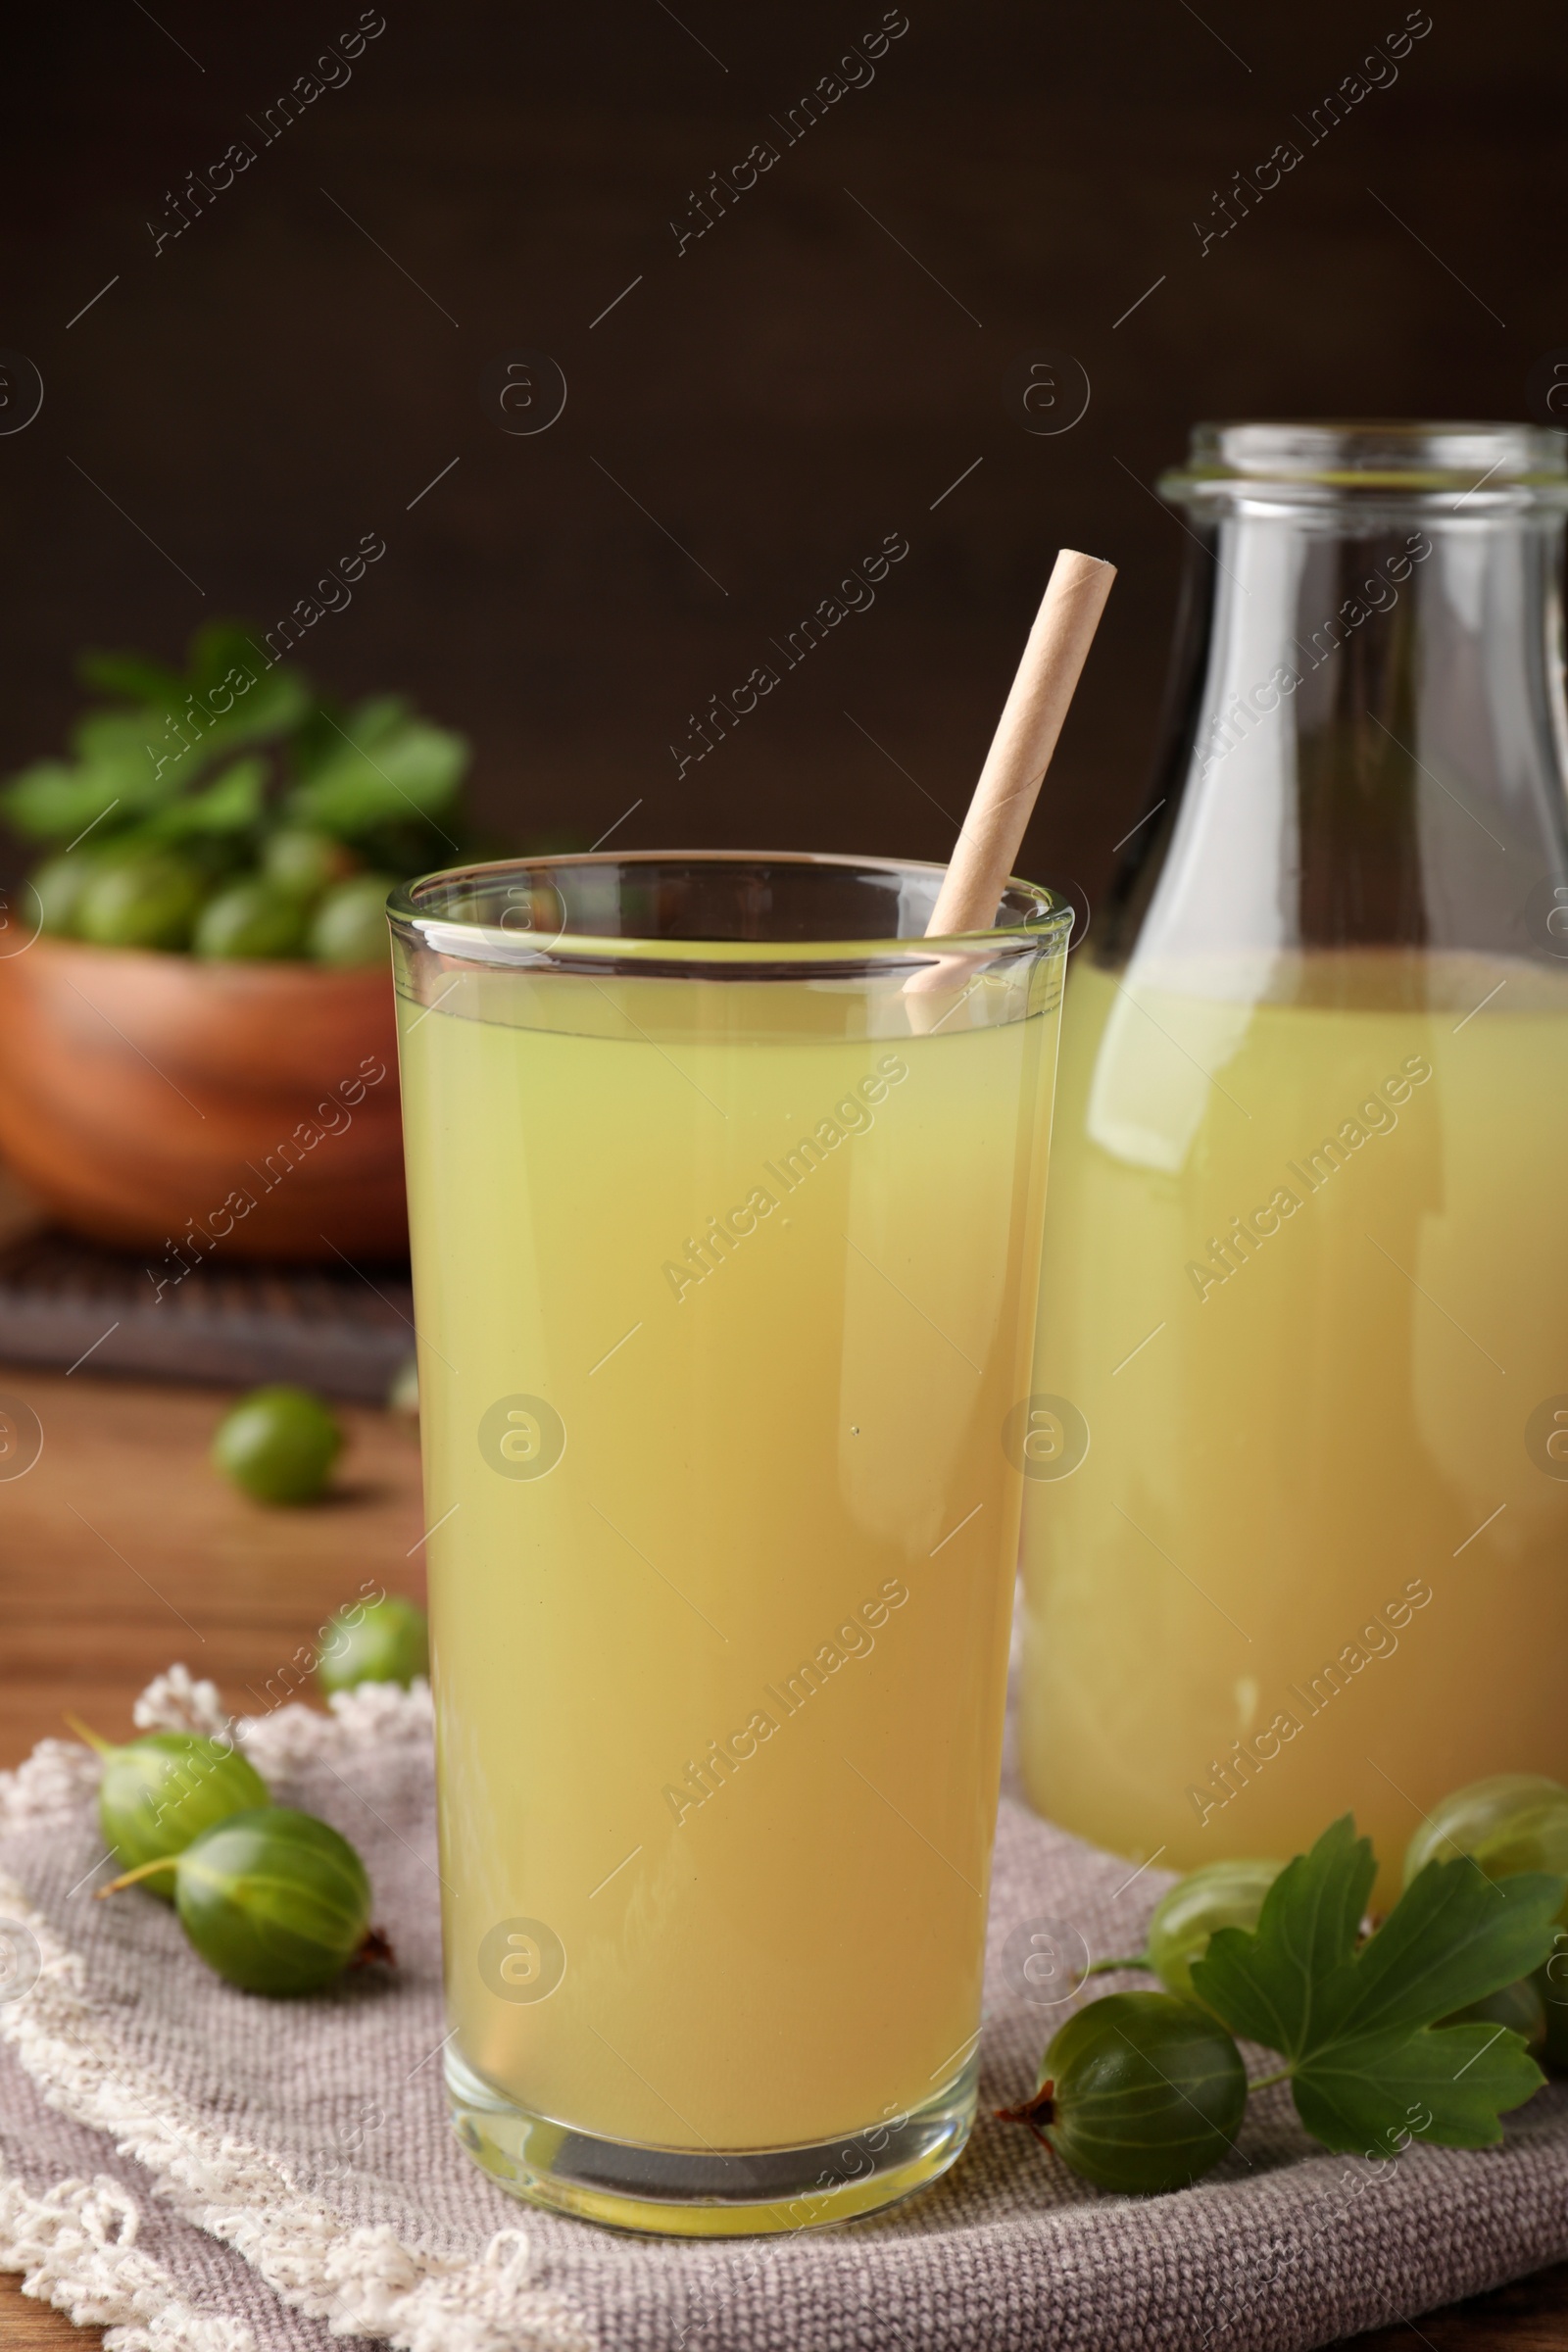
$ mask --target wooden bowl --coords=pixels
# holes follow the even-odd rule
[[[222,962],[45,937],[0,962],[0,1149],[24,1183],[69,1227],[110,1244],[255,1259],[354,1259],[399,1253],[407,1241],[393,988],[388,965],[341,972],[297,962]]]

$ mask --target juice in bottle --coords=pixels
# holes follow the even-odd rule
[[[1026,1514],[1026,1780],[1039,1806],[1101,1844],[1181,1869],[1227,1854],[1289,1855],[1348,1806],[1388,1865],[1441,1791],[1505,1767],[1568,1777],[1568,1722],[1551,1682],[1518,1675],[1521,1642],[1555,1656],[1568,1642],[1568,1442],[1549,1443],[1568,1423],[1568,1239],[1555,1174],[1567,1161],[1568,973],[1505,958],[1309,955],[1282,967],[1262,1002],[1215,967],[1118,976],[1080,959],[1069,982],[1034,1389],[1072,1400],[1092,1437],[1071,1476],[1031,1480]]]

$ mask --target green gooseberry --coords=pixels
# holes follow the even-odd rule
[[[300,899],[279,884],[261,877],[247,877],[227,884],[207,903],[198,918],[192,941],[193,952],[201,957],[232,959],[284,959],[301,955],[308,911]]]
[[[106,1895],[160,1872],[173,1871],[175,1911],[191,1944],[218,1974],[242,1989],[283,1997],[320,1990],[354,1962],[392,1958],[389,1945],[370,1926],[371,1889],[363,1863],[352,1845],[326,1823],[290,1808],[267,1806],[238,1814],[211,1828],[176,1856],[149,1862],[104,1888]]]
[[[74,911],[74,927],[79,937],[98,945],[179,951],[187,947],[209,886],[199,867],[170,852],[142,850],[98,865],[81,891]]]
[[[317,1498],[323,1492],[343,1441],[341,1427],[325,1403],[313,1393],[289,1384],[272,1384],[257,1389],[240,1399],[220,1421],[213,1441],[212,1459],[253,1498],[270,1503],[303,1503]]]
[[[205,1831],[233,1814],[269,1804],[269,1790],[261,1775],[230,1741],[178,1731],[154,1732],[121,1746],[105,1741],[74,1717],[66,1720],[105,1760],[99,1792],[99,1820],[105,1842],[128,1869],[177,1854]],[[149,1890],[169,1900],[172,1891],[154,1883]]]
[[[302,827],[285,827],[270,835],[262,847],[262,869],[268,879],[296,896],[310,901],[355,872],[360,861],[347,846],[329,834]]]
[[[364,872],[332,886],[320,900],[311,921],[307,952],[318,962],[346,968],[385,963],[390,952],[385,900],[395,884],[393,876]]]
[[[1553,1956],[1533,1974],[1529,1982],[1542,1999],[1544,2011],[1544,2035],[1541,2049],[1533,2052],[1546,2066],[1557,2073],[1568,2073],[1568,1934],[1558,1929],[1558,1947]]]
[[[1106,1995],[1079,2010],[1060,2027],[1044,2053],[1035,2096],[1001,2119],[1027,2123],[1077,2175],[1103,2188],[1133,2194],[1159,2194],[1185,2186],[1211,2169],[1232,2147],[1245,2111],[1249,2081],[1235,2040],[1207,2010],[1166,1992],[1137,1991]]]
[[[424,1612],[403,1595],[385,1594],[378,1600],[344,1610],[328,1621],[318,1656],[317,1674],[321,1690],[329,1694],[367,1682],[392,1683],[408,1688],[416,1677],[428,1674],[428,1629]]]
[[[1402,1871],[1406,1887],[1428,1862],[1460,1854],[1472,1857],[1490,1880],[1534,1872],[1568,1876],[1568,1788],[1544,1776],[1506,1773],[1472,1784],[1445,1797],[1417,1830],[1407,1846]]]
[[[1152,1914],[1147,1931],[1145,1964],[1159,1977],[1171,1993],[1196,2001],[1191,1964],[1204,1956],[1211,1935],[1220,1927],[1255,1928],[1267,1892],[1284,1866],[1273,1860],[1220,1859],[1190,1873],[1164,1893]]]
[[[1408,1843],[1402,1869],[1407,1886],[1429,1860],[1469,1854],[1489,1879],[1497,1880],[1532,1871],[1568,1876],[1568,1788],[1545,1776],[1508,1773],[1471,1784],[1442,1799]],[[1543,2003],[1544,2022],[1538,2053],[1554,2071],[1568,2071],[1568,1937],[1559,1933],[1559,1951],[1528,1980]],[[1568,1924],[1567,1900],[1558,1919]]]

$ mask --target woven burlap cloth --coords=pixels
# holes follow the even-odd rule
[[[1234,2156],[1197,2187],[1159,2200],[1118,2199],[1079,2183],[1024,2131],[991,2121],[990,2109],[1023,2095],[1057,2012],[1041,2013],[1003,1948],[1022,1921],[1068,1921],[1097,1955],[1132,1949],[1163,1880],[1067,1838],[1004,1794],[995,1871],[979,2121],[967,2155],[947,2180],[885,2218],[779,2238],[697,2244],[625,2237],[515,2204],[475,2169],[452,2137],[443,2107],[429,1693],[378,1688],[348,1694],[326,1715],[290,1705],[240,1730],[276,1795],[333,1821],[364,1853],[400,1962],[309,2002],[270,2002],[227,1989],[189,1953],[170,1910],[150,1900],[93,1901],[105,1875],[94,1808],[95,1763],[80,1746],[48,1740],[0,1791],[0,2265],[126,2352],[316,2352],[336,2334],[384,2339],[415,2352],[638,2347],[638,2352],[865,2352],[1154,2347],[1287,2352],[1430,2309],[1568,2254],[1568,2092],[1548,2088],[1509,2122],[1505,2147],[1472,2155],[1413,2145],[1387,2162],[1328,2157],[1299,2132],[1283,2086],[1254,2098]],[[214,1694],[176,1670],[142,1701],[143,1722],[211,1722]]]

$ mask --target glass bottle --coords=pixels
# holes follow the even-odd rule
[[[1107,1847],[1180,1868],[1231,1854],[1291,1856],[1347,1808],[1374,1838],[1389,1893],[1407,1838],[1444,1790],[1502,1770],[1568,1775],[1568,767],[1559,587],[1568,466],[1563,435],[1510,424],[1251,424],[1198,427],[1188,466],[1160,484],[1195,541],[1182,598],[1164,756],[1104,910],[1074,959],[1066,1000],[1024,1509],[1026,1601],[1023,1763],[1031,1800],[1054,1820]]]

